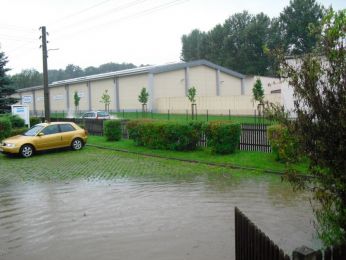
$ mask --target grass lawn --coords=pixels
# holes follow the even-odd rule
[[[283,172],[285,169],[285,164],[276,161],[274,155],[271,153],[244,151],[237,151],[236,153],[229,155],[222,155],[212,154],[209,148],[194,151],[182,152],[178,151],[158,150],[150,149],[145,147],[135,146],[133,140],[123,140],[116,142],[112,142],[106,141],[106,138],[102,136],[89,136],[88,144],[101,146],[109,148],[121,149],[123,150],[140,153],[151,155],[188,160],[195,160],[210,163],[229,164],[246,168],[255,168],[262,171],[264,170],[271,171],[278,171]],[[297,163],[294,168],[302,173],[307,172],[307,163]]]

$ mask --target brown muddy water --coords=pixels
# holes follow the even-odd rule
[[[67,182],[38,182],[10,184],[5,187],[0,187],[0,259],[4,260],[33,259],[80,259],[171,260],[180,259],[209,260],[234,259],[234,207],[237,206],[273,240],[287,253],[291,253],[294,248],[303,245],[315,248],[320,246],[319,241],[315,238],[308,193],[293,193],[290,186],[281,182],[280,177],[268,175],[264,176],[253,175],[237,176],[219,174],[213,175],[201,174],[191,178],[163,178],[156,176],[116,177],[110,180],[74,180]]]

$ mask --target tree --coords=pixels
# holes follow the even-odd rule
[[[104,103],[105,107],[105,111],[109,111],[109,106],[111,102],[110,95],[109,96],[107,88],[103,94],[102,94],[100,102],[103,103]]]
[[[309,160],[309,173],[316,178],[300,180],[293,170],[287,177],[300,188],[308,188],[313,191],[313,198],[319,203],[314,208],[318,224],[318,233],[326,245],[333,245],[346,242],[346,134],[346,13],[346,9],[338,12],[329,10],[323,19],[321,25],[315,28],[315,32],[319,32],[316,37],[318,45],[313,52],[301,57],[294,66],[282,58],[283,71],[289,79],[289,84],[294,88],[296,120],[292,124],[285,122],[295,132],[304,154]]]
[[[143,87],[141,90],[140,95],[138,97],[139,102],[142,104],[142,113],[145,113],[147,109],[146,110],[147,101],[148,103],[149,93],[145,90],[147,89]]]
[[[77,91],[75,91],[74,94],[74,98],[75,112],[78,112],[79,104],[81,98],[80,97]]]
[[[191,61],[195,60],[202,59],[205,57],[206,35],[205,33],[198,30],[199,29],[194,29],[189,35],[183,35],[182,38],[182,49],[181,56],[182,60],[187,61]]]
[[[196,98],[195,100],[197,92],[195,87],[194,86],[188,89],[188,91],[187,96],[191,104],[191,108],[192,118],[193,120],[194,118],[195,113],[197,117],[197,113]]]
[[[262,108],[264,104],[263,105],[264,97],[264,89],[263,89],[261,80],[258,78],[257,78],[252,90],[253,94],[253,97],[255,101],[259,102],[258,107],[257,105],[258,112],[259,110],[259,115],[261,115]]]
[[[280,19],[281,29],[284,34],[283,40],[286,48],[286,54],[298,54],[307,53],[311,51],[315,47],[317,40],[316,35],[310,34],[309,27],[311,25],[317,26],[322,18],[323,12],[323,7],[317,4],[315,0],[291,0],[289,6],[284,8],[283,12],[280,15]]]
[[[11,77],[12,85],[17,89],[42,85],[43,77],[41,73],[34,69],[25,69],[27,70],[22,70],[20,73],[16,74]]]
[[[5,67],[8,61],[6,56],[5,56],[4,52],[0,52],[0,114],[5,113],[10,111],[10,106],[18,101],[19,100],[10,96],[15,93],[15,89],[11,86],[11,82],[10,78],[6,75],[6,72],[10,70],[6,68]]]

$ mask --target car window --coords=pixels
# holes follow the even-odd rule
[[[34,126],[24,133],[25,136],[34,136],[38,134],[44,127],[45,126],[40,125],[36,125]]]
[[[98,117],[103,117],[108,116],[110,115],[106,112],[97,112]]]
[[[73,131],[76,129],[70,124],[60,124],[60,131],[63,132],[68,132]]]
[[[86,113],[82,116],[85,117],[94,117],[94,113]]]
[[[54,134],[59,132],[59,128],[58,125],[51,125],[49,126],[48,126],[41,131],[43,133],[46,135]]]

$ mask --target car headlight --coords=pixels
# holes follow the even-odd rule
[[[10,148],[14,148],[15,146],[15,144],[11,143],[5,143],[5,146]]]

